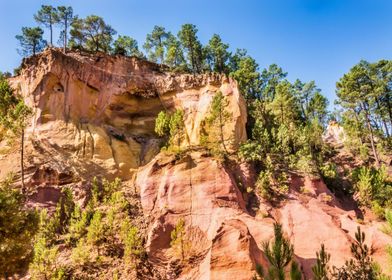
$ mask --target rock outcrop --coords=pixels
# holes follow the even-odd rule
[[[251,279],[255,272],[256,263],[268,267],[262,244],[273,237],[273,222],[280,221],[295,248],[295,257],[307,277],[311,277],[311,269],[322,242],[332,255],[331,265],[341,265],[350,255],[350,246],[358,221],[354,210],[345,208],[320,179],[304,178],[293,173],[286,201],[274,207],[266,201],[259,201],[262,212],[251,214],[247,208],[247,189],[254,187],[254,178],[251,166],[247,164],[216,159],[199,147],[202,124],[208,113],[213,96],[220,90],[227,99],[231,120],[225,124],[224,137],[232,140],[229,148],[234,152],[242,141],[246,140],[246,106],[235,82],[224,75],[212,74],[195,75],[170,73],[158,65],[134,58],[118,57],[103,55],[85,56],[75,53],[65,55],[57,49],[48,49],[43,54],[24,60],[21,75],[10,80],[14,88],[34,110],[34,117],[27,130],[26,141],[26,185],[30,195],[29,203],[43,207],[52,206],[58,201],[61,187],[71,186],[78,199],[85,197],[89,182],[94,175],[112,178],[119,176],[139,191],[145,220],[148,225],[147,251],[151,262],[170,279]],[[162,110],[173,111],[180,108],[184,113],[188,152],[181,156],[160,152],[161,139],[154,132],[155,117]],[[174,269],[176,254],[170,244],[170,234],[179,219],[184,219],[189,242],[187,262],[178,269]],[[367,242],[373,249],[377,261],[383,265],[387,261],[385,246],[392,243],[392,239],[379,231],[380,223],[374,222],[362,226],[367,235]],[[0,156],[0,180],[10,171],[18,172],[19,155],[16,151]]]
[[[155,119],[160,110],[173,111],[177,109],[183,110],[187,141],[186,145],[195,146],[200,144],[201,124],[208,114],[210,103],[215,93],[219,91],[227,98],[232,121],[225,125],[224,134],[231,138],[232,149],[237,148],[238,144],[246,139],[245,123],[247,118],[245,103],[237,88],[236,82],[223,75],[210,73],[202,75],[176,74],[162,71],[158,65],[134,58],[119,56],[115,57],[106,55],[84,56],[74,53],[65,55],[57,49],[48,49],[44,53],[24,60],[21,75],[11,79],[11,83],[18,93],[25,97],[26,102],[34,111],[34,117],[27,137],[31,137],[40,142],[52,143],[70,152],[69,156],[84,158],[90,162],[98,164],[110,173],[130,178],[138,167],[148,163],[159,151],[160,141],[154,133]]]

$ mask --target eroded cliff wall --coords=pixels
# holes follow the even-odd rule
[[[246,140],[246,109],[244,100],[239,92],[236,82],[223,75],[213,74],[194,75],[170,73],[158,65],[134,58],[101,55],[83,56],[76,53],[65,54],[55,49],[49,49],[39,55],[25,60],[20,76],[11,79],[12,86],[35,111],[26,135],[26,185],[30,203],[34,206],[49,207],[57,203],[63,186],[70,186],[76,198],[82,200],[87,196],[91,179],[95,176],[110,178],[121,177],[131,187],[138,191],[148,230],[146,245],[150,261],[170,279],[252,279],[257,263],[269,268],[261,243],[273,237],[273,222],[280,221],[295,248],[295,257],[307,277],[311,277],[311,267],[315,261],[315,253],[323,242],[332,255],[331,265],[342,265],[350,255],[350,244],[358,225],[356,212],[342,205],[320,180],[291,174],[289,194],[282,204],[273,206],[267,201],[259,200],[258,213],[250,213],[247,208],[247,188],[255,189],[253,169],[247,163],[224,161],[213,157],[200,147],[201,124],[207,116],[213,96],[220,90],[227,99],[231,118],[224,127],[225,138],[232,140],[229,148],[234,152],[240,143]],[[181,144],[189,151],[180,157],[160,151],[161,140],[154,132],[155,118],[161,110],[173,111],[177,109],[184,111],[187,142]],[[175,255],[170,245],[170,234],[179,219],[184,219],[186,230],[190,237],[191,258],[181,269],[174,271],[172,266]],[[384,265],[387,261],[385,246],[392,243],[391,238],[380,231],[378,223],[362,225],[377,261]],[[19,153],[14,145],[8,153],[0,156],[0,178],[4,177],[9,171],[19,175]],[[6,148],[7,143],[1,143],[0,148]]]

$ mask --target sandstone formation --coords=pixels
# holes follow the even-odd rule
[[[220,90],[227,99],[232,119],[225,126],[225,137],[232,139],[230,150],[235,151],[240,143],[246,140],[246,106],[235,81],[223,75],[213,74],[194,75],[170,73],[158,65],[134,58],[118,57],[103,55],[85,56],[75,53],[65,55],[57,49],[48,49],[43,54],[24,60],[21,75],[11,79],[12,85],[34,111],[34,116],[26,134],[26,184],[30,195],[29,204],[43,206],[51,206],[58,201],[62,186],[71,186],[77,198],[84,200],[92,176],[112,178],[119,176],[140,192],[140,198],[148,228],[147,249],[150,261],[171,279],[252,279],[257,263],[267,269],[268,263],[262,249],[262,243],[273,238],[273,222],[280,221],[295,248],[295,257],[308,278],[311,274],[311,269],[322,242],[332,256],[332,265],[341,265],[350,255],[350,243],[353,239],[355,230],[358,225],[355,209],[348,209],[332,194],[321,180],[292,174],[287,199],[280,205],[271,206],[267,201],[259,201],[261,211],[255,214],[248,210],[247,188],[253,188],[255,178],[251,166],[245,163],[223,161],[213,157],[200,147],[201,124],[208,114],[212,97]],[[160,151],[161,139],[153,132],[156,115],[163,110],[173,111],[177,109],[184,110],[187,142],[182,144],[190,150],[182,157]],[[170,234],[180,218],[184,219],[190,242],[187,264],[174,272],[170,267],[175,259],[175,253],[170,246]],[[376,260],[383,265],[386,260],[385,246],[392,243],[392,239],[379,231],[380,223],[374,222],[362,226],[367,235],[367,241],[374,251]],[[18,173],[19,154],[15,151],[0,157],[0,179],[11,171]]]

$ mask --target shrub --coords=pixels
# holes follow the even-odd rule
[[[274,238],[273,242],[267,241],[262,244],[266,257],[270,265],[267,275],[264,275],[264,272],[261,266],[258,266],[256,272],[260,277],[261,279],[274,280],[282,280],[286,279],[285,268],[291,263],[290,275],[290,279],[294,280],[298,280],[302,279],[302,273],[301,273],[297,263],[293,260],[294,248],[288,239],[284,237],[281,224],[275,223],[274,226]]]
[[[72,250],[71,258],[74,263],[74,264],[84,266],[90,262],[91,248],[92,250],[91,246],[88,245],[85,238],[81,238],[78,242],[76,247]]]
[[[103,241],[103,240],[105,236],[105,227],[103,222],[102,221],[102,212],[98,211],[94,213],[94,214],[87,229],[87,240],[86,238],[87,243],[95,247],[96,247],[98,255],[99,255],[99,247]]]
[[[70,245],[75,245],[77,241],[85,235],[87,231],[87,227],[89,224],[91,215],[89,214],[88,210],[84,210],[84,211],[79,207],[81,206],[76,205],[73,212],[71,216],[70,222],[68,230],[68,234],[66,238],[67,243]]]
[[[346,261],[345,265],[341,268],[333,267],[332,276],[335,279],[360,280],[376,280],[382,274],[375,269],[374,263],[370,255],[370,250],[365,243],[365,233],[361,231],[359,226],[355,235],[355,241],[351,245],[351,251],[353,259]]]
[[[15,273],[28,261],[33,249],[33,238],[38,229],[39,218],[36,211],[27,210],[24,206],[25,198],[19,191],[11,189],[10,185],[12,180],[0,183],[0,267],[0,278],[2,277],[6,278],[13,275]]]
[[[386,224],[382,227],[382,231],[386,233],[387,234],[392,235],[392,210],[390,209],[385,209],[385,214]]]
[[[124,245],[124,258],[126,262],[134,262],[136,265],[136,260],[140,258],[142,255],[144,251],[144,249],[142,245],[142,240],[139,234],[139,232],[138,228],[132,225],[129,219],[126,219],[122,224],[121,230],[122,242]]]
[[[185,224],[185,222],[183,218],[179,219],[175,226],[175,227],[171,233],[171,240],[170,244],[171,246],[174,250],[174,252],[179,254],[181,258],[182,261],[184,261],[190,248],[190,244],[186,237]]]
[[[360,204],[366,206],[371,207],[373,204],[373,208],[387,207],[392,205],[392,185],[388,177],[385,166],[378,169],[366,167],[361,167],[353,171],[352,175],[352,179],[354,183],[355,189],[358,195]]]
[[[48,246],[48,243],[45,237],[39,237],[35,243],[34,248],[34,254],[33,261],[30,266],[31,273],[33,279],[51,279],[56,274],[57,266],[56,262],[58,251],[56,247],[52,247]]]
[[[324,244],[321,244],[321,248],[319,252],[316,253],[317,258],[316,263],[312,268],[313,276],[314,276],[314,280],[329,280],[328,275],[329,270],[328,263],[330,259],[330,254],[329,254],[325,251],[325,247]]]

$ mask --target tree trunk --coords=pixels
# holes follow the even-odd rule
[[[24,180],[24,128],[22,128],[21,135],[21,155],[20,153],[21,159],[20,163],[21,167],[21,175],[22,189],[26,188],[25,187]]]
[[[392,127],[392,108],[390,99],[390,95],[388,92],[386,100],[387,106],[389,117],[389,119],[391,127]]]
[[[220,128],[220,132],[221,140],[224,150],[227,155],[228,152],[226,146],[224,142],[223,127],[222,111],[221,109],[219,115]]]
[[[50,44],[51,48],[53,45],[52,38],[53,40],[53,28],[51,23],[50,25]]]
[[[388,138],[390,137],[389,131],[386,123],[385,116],[382,114],[381,107],[380,103],[378,98],[375,98],[377,106],[378,111],[380,112],[380,116],[381,122],[383,125],[384,126],[385,132]]]
[[[365,112],[365,114],[367,126],[369,130],[370,134],[370,138],[372,150],[377,166],[380,166],[380,162],[379,159],[375,145],[374,140],[373,129],[370,122],[369,114],[368,109],[364,103],[362,106]]]
[[[66,53],[67,49],[66,50],[67,46],[67,27],[68,21],[67,23],[67,18],[65,18],[65,22],[63,23],[65,23],[64,28],[64,53]]]

